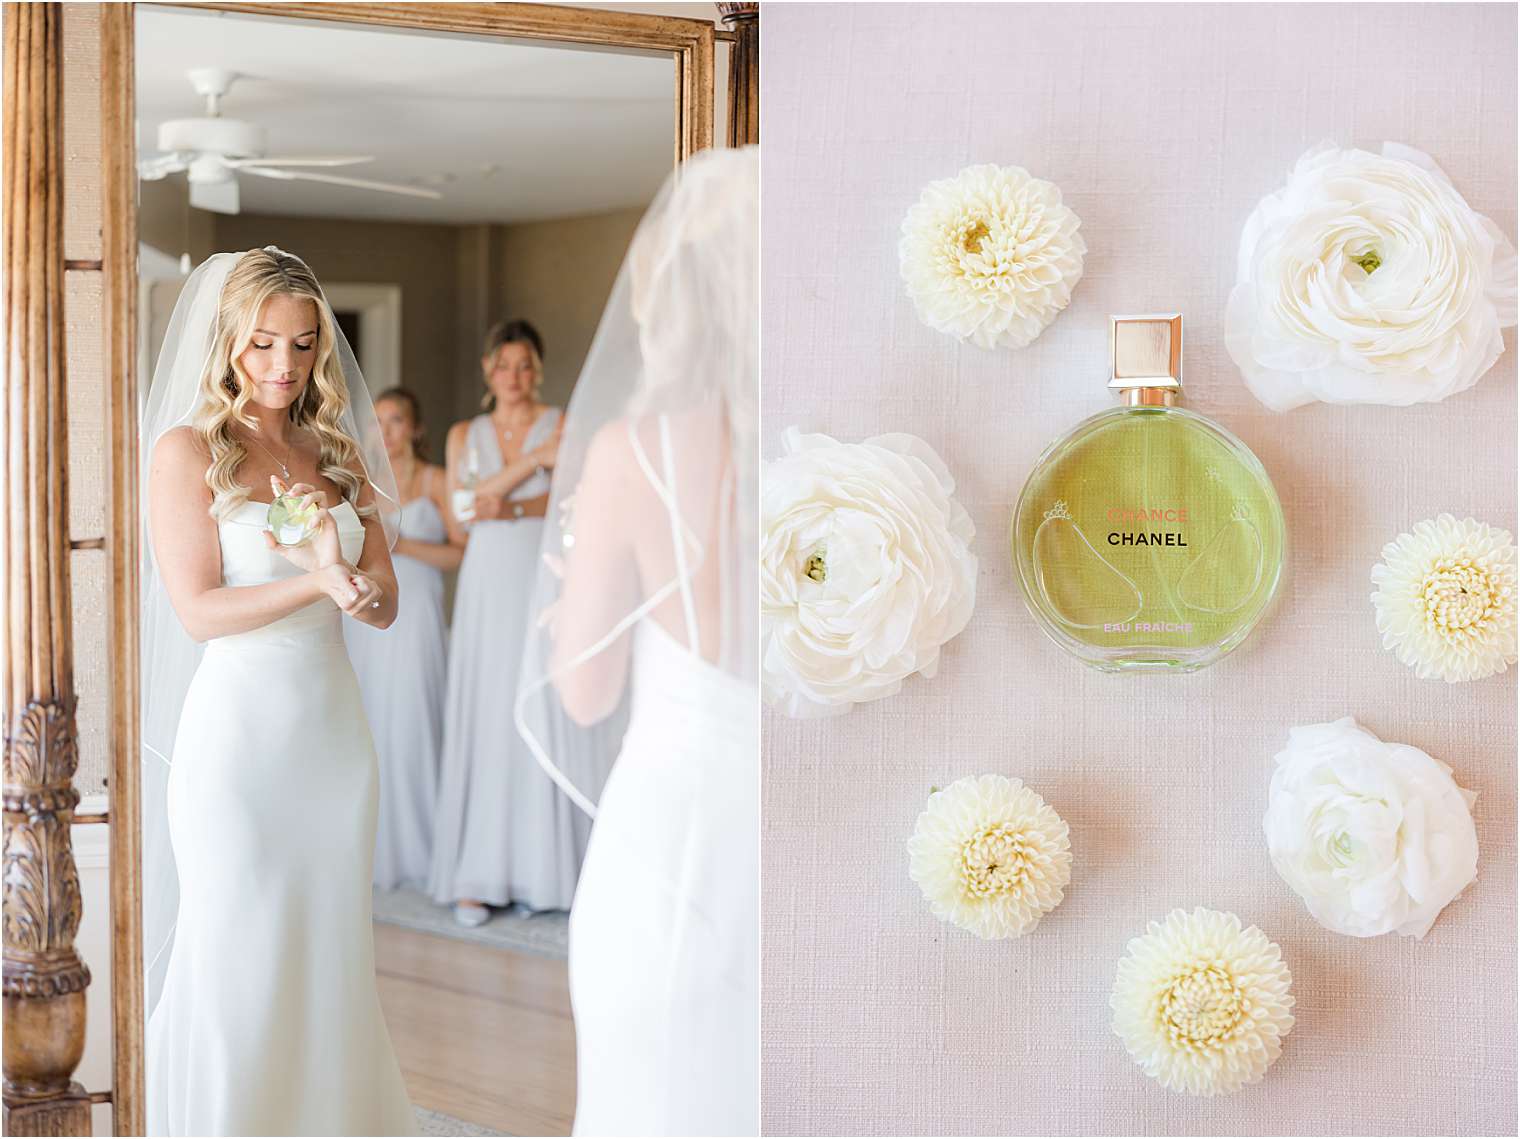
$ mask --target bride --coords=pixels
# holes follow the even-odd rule
[[[569,976],[577,1039],[577,1135],[754,1135],[758,1127],[758,724],[757,653],[758,151],[703,152],[679,167],[639,226],[568,408],[544,542],[516,708],[517,727],[542,766],[595,821],[570,918]],[[597,760],[599,729],[627,700],[628,726],[599,802],[590,799],[606,760]]]
[[[396,494],[375,416],[351,352],[312,273],[299,258],[270,247],[212,256],[189,277],[171,319],[143,421],[148,539],[144,571],[144,920],[149,964],[147,1054],[148,1129],[151,1135],[416,1135],[416,1125],[380,1009],[374,974],[370,884],[377,810],[376,755],[342,634],[344,619],[385,629],[398,611],[389,547],[395,540]],[[314,536],[300,546],[279,545],[266,524],[272,498],[288,493],[316,507]]]

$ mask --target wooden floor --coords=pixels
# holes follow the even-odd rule
[[[414,1104],[511,1135],[569,1135],[573,1116],[575,1096],[575,1046],[565,962],[451,939],[376,922],[374,929],[379,990],[385,1017]]]

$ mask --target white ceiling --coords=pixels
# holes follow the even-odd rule
[[[437,188],[446,196],[435,201],[307,182],[279,182],[248,176],[240,177],[241,209],[247,213],[456,223],[520,223],[647,204],[670,169],[673,151],[674,63],[668,58],[291,20],[138,6],[136,40],[139,154],[156,155],[157,126],[164,119],[200,116],[205,109],[184,74],[192,67],[221,67],[243,73],[222,103],[223,116],[261,123],[273,154],[372,154],[375,162],[330,171],[335,174]],[[693,14],[711,18],[711,5],[692,4]]]

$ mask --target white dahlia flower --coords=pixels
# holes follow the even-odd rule
[[[1259,1080],[1281,1053],[1281,1040],[1293,1026],[1291,976],[1278,948],[1255,925],[1244,929],[1237,915],[1200,908],[1191,911],[1173,910],[1162,923],[1150,922],[1146,935],[1131,939],[1120,962],[1110,1000],[1114,1030],[1144,1072],[1171,1090],[1206,1096],[1228,1093]]]
[[[901,273],[921,319],[930,327],[982,348],[1023,347],[1035,339],[1067,305],[1082,274],[1086,245],[1079,231],[1080,218],[1063,203],[1060,188],[1017,167],[979,165],[966,168],[953,178],[930,183],[903,220],[899,252]]]
[[[989,774],[960,779],[945,789],[933,792],[907,845],[910,875],[922,890],[935,916],[987,939],[1015,938],[1033,930],[1043,915],[1059,904],[1069,881],[1072,861],[1067,825],[1042,797],[1015,778]]]
[[[1371,595],[1384,645],[1423,679],[1435,677],[1451,683],[1482,679],[1505,670],[1517,660],[1517,585],[1516,552],[1509,533],[1468,518],[1458,521],[1448,513],[1422,522],[1384,547],[1381,562],[1372,568],[1371,579],[1378,589]]]

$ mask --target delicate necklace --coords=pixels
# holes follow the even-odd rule
[[[282,462],[271,452],[255,436],[254,441],[280,468],[283,478],[288,482],[291,477],[287,463],[293,448],[293,438],[287,448],[286,462]]]
[[[506,453],[510,450],[507,444],[517,437],[517,424],[511,427],[496,427],[502,435],[502,445],[503,458],[506,458]],[[526,416],[520,420],[524,437],[538,420],[538,408],[530,408]]]
[[[515,430],[511,427],[507,427],[503,426],[498,428],[502,435],[504,441],[511,442],[515,437]],[[530,408],[525,420],[521,420],[529,426],[536,420],[536,409]]]

